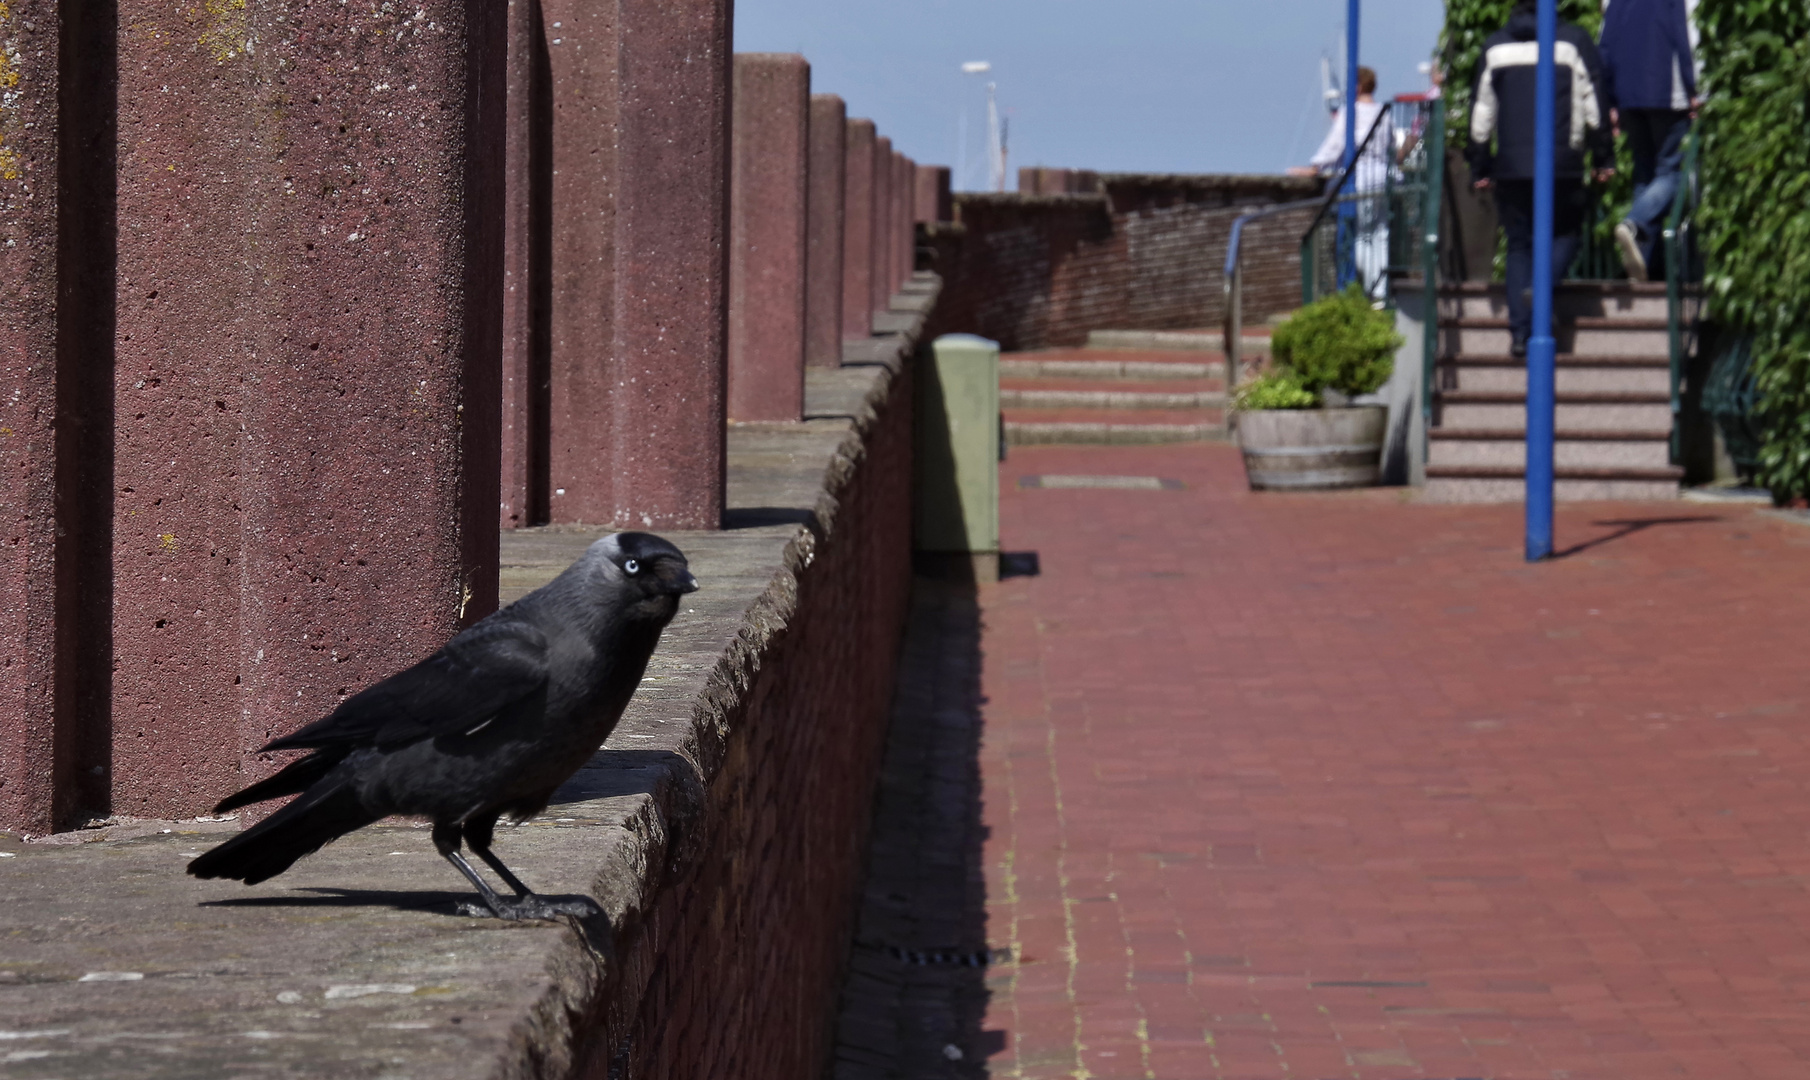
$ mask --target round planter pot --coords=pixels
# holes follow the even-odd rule
[[[1381,457],[1386,428],[1387,410],[1380,406],[1349,407],[1295,410],[1251,410],[1237,413],[1237,435],[1252,490],[1299,490],[1372,486],[1379,482]]]

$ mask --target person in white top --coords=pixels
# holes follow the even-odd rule
[[[1367,294],[1378,299],[1385,293],[1389,234],[1385,192],[1393,163],[1394,135],[1387,105],[1375,101],[1376,75],[1370,67],[1358,68],[1356,111],[1356,138],[1363,149],[1354,172],[1355,188],[1358,196],[1375,195],[1358,201],[1354,256],[1360,281]],[[1331,176],[1342,168],[1346,151],[1344,109],[1340,109],[1334,116],[1327,135],[1307,166],[1288,168],[1290,176]],[[1375,126],[1375,134],[1365,141]]]

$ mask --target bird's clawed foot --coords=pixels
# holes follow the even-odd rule
[[[530,893],[513,899],[489,898],[483,903],[463,902],[457,907],[460,913],[469,917],[502,919],[512,921],[535,920],[553,920],[567,916],[584,919],[603,915],[601,907],[589,898],[578,897],[553,900]]]

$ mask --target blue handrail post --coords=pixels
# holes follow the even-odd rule
[[[1359,58],[1359,31],[1361,0],[1348,0],[1347,27],[1347,74],[1345,87],[1343,164],[1346,175],[1338,217],[1338,238],[1335,248],[1337,286],[1341,289],[1357,278],[1355,258],[1356,246],[1355,195],[1357,191],[1356,169],[1352,168],[1357,152],[1357,120],[1356,113]]]
[[[1555,342],[1552,325],[1554,186],[1555,144],[1554,45],[1556,34],[1556,0],[1538,0],[1538,60],[1536,74],[1536,100],[1533,247],[1532,324],[1527,350],[1525,507],[1526,519],[1525,559],[1530,562],[1542,560],[1553,552],[1554,444],[1555,410]]]

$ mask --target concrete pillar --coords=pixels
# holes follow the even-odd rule
[[[893,293],[897,293],[912,274],[915,261],[914,203],[915,199],[915,163],[906,155],[895,152],[893,194],[892,204],[894,217],[893,226],[895,240],[894,251]]]
[[[953,212],[950,167],[919,165],[916,169],[915,221],[922,223],[935,223],[952,221]]]
[[[730,0],[678,0],[664,5],[542,0],[552,77],[553,212],[557,225],[552,256],[549,520],[655,528],[715,528],[720,525],[724,489],[730,43]]]
[[[802,419],[806,305],[810,67],[801,55],[771,53],[743,53],[734,55],[728,323],[728,418],[740,421],[794,421]]]
[[[810,127],[806,280],[806,365],[816,367],[840,367],[843,330],[844,222],[847,126],[845,103],[837,95],[813,94],[810,101]]]
[[[500,526],[506,529],[542,523],[547,519],[547,459],[549,264],[551,237],[550,190],[551,173],[550,146],[551,109],[547,46],[538,0],[508,0],[507,113],[505,146],[503,363],[502,370]]]
[[[249,753],[268,738],[323,715],[351,693],[425,655],[495,604],[499,456],[505,5],[474,0],[434,0],[358,15],[359,34],[312,32],[320,12],[302,0],[191,10],[149,0],[119,2],[116,338],[113,367],[111,812],[152,816],[191,815],[271,767]]]
[[[0,375],[11,390],[0,398],[0,503],[5,539],[0,550],[0,745],[0,827],[43,833],[106,811],[106,706],[107,536],[111,431],[105,416],[112,340],[111,202],[98,196],[112,191],[111,11],[52,0],[15,0],[0,19],[0,208]],[[70,658],[83,655],[83,642],[95,642],[98,654],[83,666],[99,683],[78,679]]]
[[[874,241],[874,191],[875,131],[873,122],[865,119],[848,120],[846,142],[843,307],[843,334],[846,339],[864,339],[872,336]]]
[[[870,276],[870,308],[875,312],[889,310],[892,288],[894,234],[892,206],[892,191],[895,174],[891,138],[877,137],[874,146],[874,192],[872,202],[872,270]],[[868,324],[871,333],[871,315]]]

